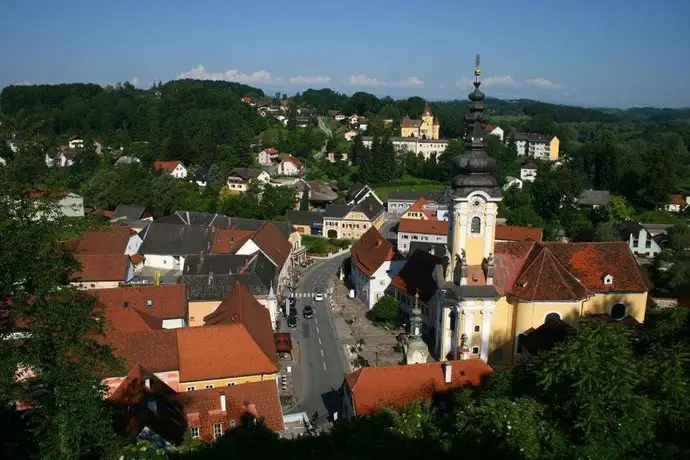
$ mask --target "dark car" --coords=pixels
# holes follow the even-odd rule
[[[297,324],[297,319],[296,315],[290,315],[287,320],[287,323],[288,327],[292,328],[296,328]]]
[[[314,311],[312,307],[308,305],[306,306],[305,306],[303,310],[303,314],[304,318],[309,319],[313,317],[314,315]]]
[[[297,308],[295,306],[291,306],[289,310],[289,316],[297,316]]]
[[[296,304],[296,298],[294,297],[290,297],[289,299],[289,303],[290,307],[294,307]]]

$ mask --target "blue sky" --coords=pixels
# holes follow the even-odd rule
[[[309,87],[329,87],[349,94],[358,90],[397,97],[417,95],[434,100],[466,97],[475,53],[481,53],[485,93],[500,98],[532,98],[552,102],[594,106],[621,107],[641,106],[690,107],[690,0],[551,0],[496,0],[489,2],[457,0],[347,0],[241,0],[210,1],[146,0],[0,0],[3,23],[0,32],[0,86],[22,83],[94,82],[104,84],[127,80],[146,88],[154,81],[166,81],[184,76],[232,80],[255,85],[271,92],[282,91],[291,94]]]

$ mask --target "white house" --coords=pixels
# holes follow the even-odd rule
[[[354,130],[351,130],[344,133],[344,137],[347,142],[352,141],[358,134],[358,132]]]
[[[265,166],[270,166],[277,162],[279,155],[279,151],[273,147],[270,147],[263,150],[258,153],[258,164]]]
[[[502,141],[504,140],[504,130],[498,126],[490,124],[486,124],[484,127],[484,132],[490,135],[493,135],[497,137]]]
[[[527,163],[522,165],[520,171],[520,179],[523,181],[534,182],[537,176],[537,166],[533,163]]]
[[[139,253],[145,256],[144,266],[164,270],[183,270],[186,256],[204,253],[209,253],[213,242],[214,228],[198,225],[188,225],[175,223],[154,221],[142,231],[143,241],[139,249]]]
[[[227,181],[228,188],[232,191],[242,192],[246,191],[250,183],[255,182],[262,186],[270,182],[271,176],[265,171],[261,169],[251,168],[234,168],[229,174]]]
[[[381,298],[390,284],[393,277],[397,275],[404,265],[405,261],[403,257],[390,242],[381,235],[373,225],[351,248],[351,268],[350,279],[354,287],[356,297],[363,302],[367,309],[372,309],[377,300]]]
[[[179,179],[183,179],[187,177],[188,173],[187,169],[182,162],[177,160],[169,161],[164,161],[158,160],[153,162],[154,169],[162,170],[174,177]]]
[[[618,229],[622,239],[628,243],[631,250],[635,256],[645,258],[652,258],[661,251],[664,242],[666,238],[667,230],[672,225],[646,224],[642,224],[632,221],[628,221],[621,224]]]
[[[523,185],[523,180],[517,178],[512,176],[506,176],[506,182],[503,187],[503,190],[506,191],[514,187],[518,189],[522,189]]]
[[[368,120],[361,120],[358,127],[359,131],[366,131],[368,128]]]
[[[448,232],[448,223],[446,220],[428,219],[407,219],[405,218],[400,220],[398,230],[397,249],[401,252],[405,253],[409,251],[411,242],[419,242],[437,244],[447,244]]]
[[[70,138],[68,142],[68,147],[71,149],[84,148],[84,140],[77,136],[73,136],[75,137]]]
[[[412,153],[416,155],[421,155],[425,160],[431,158],[432,154],[436,156],[437,161],[442,153],[446,150],[449,141],[446,139],[424,139],[413,137],[391,137],[390,140],[394,148],[398,154]],[[365,136],[362,138],[364,146],[371,148],[373,141],[373,137]]]
[[[681,194],[672,194],[668,202],[664,205],[664,210],[668,212],[672,212],[676,213],[685,210],[690,204],[690,194],[686,197]]]
[[[278,165],[278,174],[284,176],[297,176],[301,174],[304,170],[304,166],[302,162],[297,158],[291,155],[289,155],[281,160],[281,161]]]

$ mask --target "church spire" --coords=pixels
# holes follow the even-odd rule
[[[485,121],[483,113],[484,109],[483,101],[486,95],[479,89],[481,84],[480,57],[478,53],[475,58],[474,83],[474,89],[468,96],[468,111],[465,116],[466,128],[464,139],[465,152],[454,159],[461,173],[453,178],[452,186],[457,197],[466,197],[472,192],[480,190],[485,192],[492,197],[500,197],[500,190],[495,177],[491,174],[496,167],[496,161],[488,155],[486,143],[484,137],[483,128]]]
[[[418,303],[419,299],[419,292],[417,291],[415,295],[415,303],[411,313],[410,322],[409,341],[408,339],[406,354],[406,360],[407,364],[413,364],[426,363],[428,356],[428,348],[422,337],[422,313]]]

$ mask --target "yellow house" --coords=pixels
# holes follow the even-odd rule
[[[480,358],[490,364],[514,364],[518,358],[521,343],[529,342],[530,334],[537,334],[540,327],[552,320],[574,326],[580,318],[587,316],[607,322],[637,325],[644,321],[647,297],[650,285],[633,256],[626,242],[546,243],[531,241],[495,241],[498,204],[501,200],[501,189],[492,173],[496,166],[495,160],[488,155],[482,134],[484,94],[479,90],[479,72],[478,68],[476,88],[470,97],[467,131],[472,140],[471,145],[456,161],[463,171],[452,180],[452,207],[449,211],[449,258],[445,259],[429,254],[412,258],[391,283],[391,291],[400,301],[404,311],[410,312],[415,294],[419,292],[422,305],[422,319],[434,354],[442,360]]]
[[[341,205],[331,204],[327,205],[323,218],[323,235],[328,238],[337,238],[358,239],[372,226],[380,229],[385,222],[385,211],[382,203],[374,194],[370,194],[358,203],[353,203],[349,205]]]
[[[550,141],[549,146],[550,144],[549,153],[549,159],[550,161],[554,161],[558,160],[559,156],[560,141],[559,141],[558,137],[554,136]]]
[[[440,139],[440,124],[437,118],[434,116],[428,103],[426,103],[421,119],[410,119],[409,117],[405,117],[401,122],[401,137],[414,137],[422,139]]]
[[[432,220],[436,220],[436,209],[439,207],[433,203],[429,203],[425,198],[419,198],[412,204],[402,216],[401,219]]]

